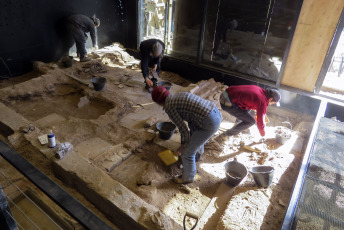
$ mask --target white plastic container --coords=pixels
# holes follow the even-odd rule
[[[57,145],[56,144],[55,136],[52,131],[53,130],[50,130],[47,136],[48,136],[48,147],[53,148]]]

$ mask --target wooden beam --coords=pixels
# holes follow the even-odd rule
[[[291,46],[281,84],[311,92],[313,92],[320,71],[333,37],[339,19],[344,6],[344,0],[329,1],[327,0],[304,0],[301,11]]]

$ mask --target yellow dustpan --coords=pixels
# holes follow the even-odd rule
[[[158,155],[160,158],[167,166],[172,164],[178,161],[178,156],[174,155],[172,151],[170,150],[166,150],[164,151],[159,153]]]

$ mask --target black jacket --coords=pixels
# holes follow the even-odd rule
[[[84,38],[87,37],[86,33],[90,32],[90,36],[92,41],[93,46],[95,46],[97,45],[95,29],[94,21],[89,17],[84,15],[79,14],[77,15],[73,15],[68,17],[67,22],[72,25],[73,25],[73,30],[75,30],[71,32],[77,34],[78,32],[78,31],[82,30]]]
[[[159,65],[163,57],[164,53],[165,45],[161,40],[157,39],[147,39],[149,40],[142,41],[140,45],[141,63],[141,68],[143,76],[144,77],[148,77],[149,75],[148,70],[148,66],[149,58],[152,58],[154,64]],[[161,44],[163,48],[161,55],[157,57],[153,57],[152,52],[153,45],[157,42],[161,43]]]

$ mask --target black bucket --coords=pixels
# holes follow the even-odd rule
[[[231,186],[235,186],[239,185],[244,178],[245,178],[248,173],[248,171],[246,167],[242,164],[236,161],[230,161],[232,162],[227,162],[225,165],[226,179],[227,183],[231,185]]]
[[[274,169],[272,166],[257,166],[250,168],[250,170],[249,170],[252,175],[255,182],[258,187],[268,187],[271,185],[273,177]]]
[[[168,90],[170,90],[171,86],[172,88],[172,83],[167,81],[161,81],[157,83],[158,86],[162,86]]]
[[[159,136],[161,139],[168,140],[172,137],[175,131],[176,127],[172,122],[158,122],[156,125],[156,127],[159,132]]]
[[[96,91],[101,91],[104,87],[106,82],[106,78],[102,77],[94,77],[93,79],[92,77],[92,82],[93,86]]]

